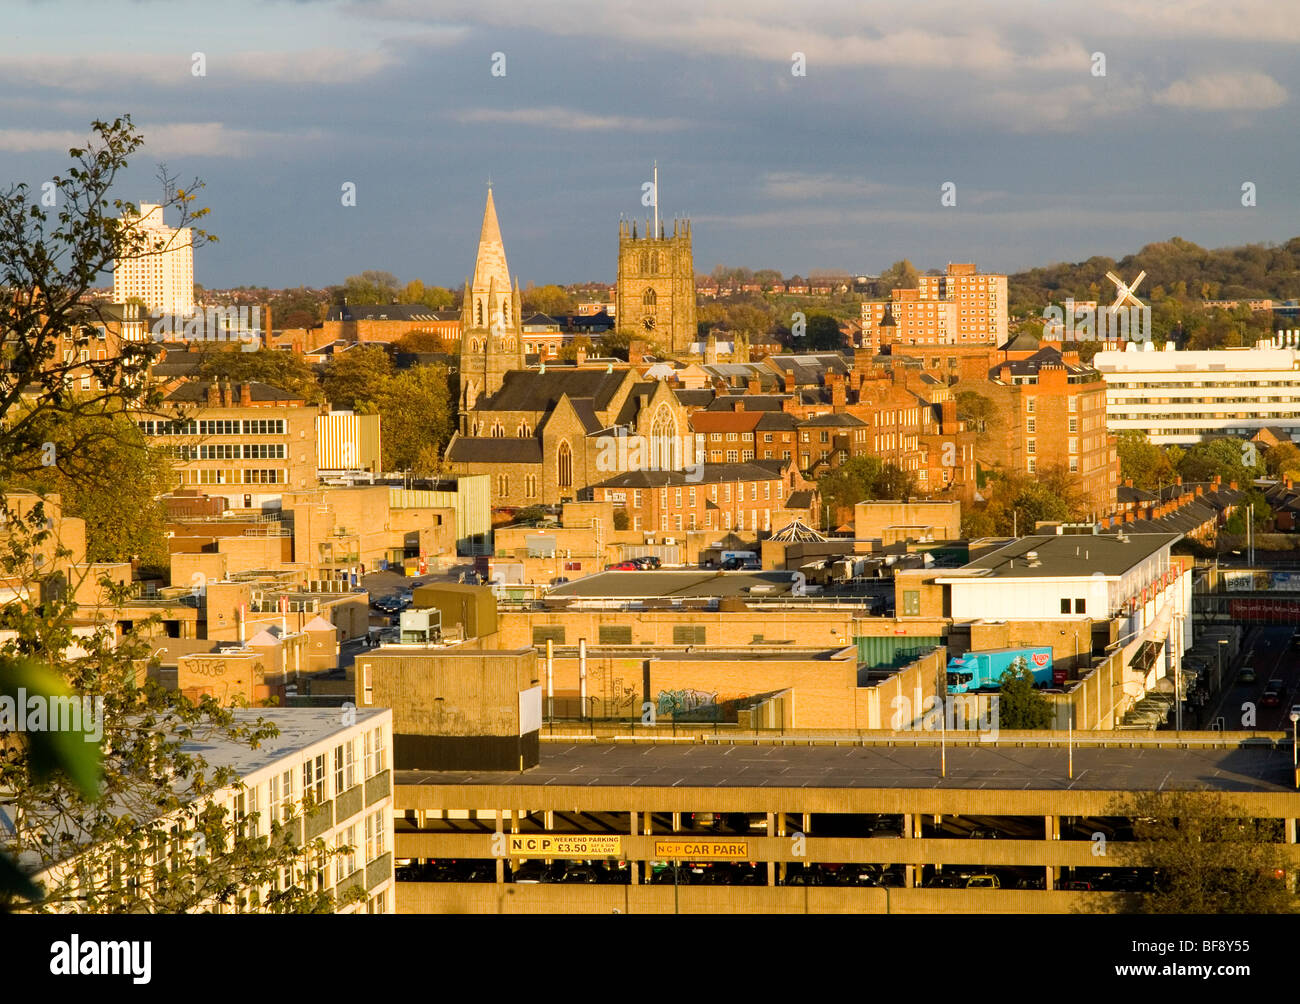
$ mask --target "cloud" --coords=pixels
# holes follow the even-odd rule
[[[468,124],[501,124],[574,131],[669,131],[686,127],[691,124],[684,119],[666,118],[657,119],[632,116],[595,114],[558,106],[516,109],[472,109],[454,114],[455,121]]]
[[[890,190],[890,186],[857,178],[843,177],[828,173],[820,174],[811,174],[800,172],[769,172],[762,180],[759,195],[765,199],[789,200],[846,199],[864,198],[885,193]]]
[[[1253,72],[1209,74],[1177,80],[1153,96],[1155,103],[1176,107],[1199,110],[1258,110],[1279,107],[1287,102],[1288,94],[1285,88],[1267,74]]]
[[[139,124],[138,129],[146,141],[141,151],[148,156],[165,155],[207,156],[241,158],[254,155],[283,144],[287,139],[297,143],[323,139],[325,134],[319,130],[301,130],[293,132],[231,129],[219,122],[180,122],[176,123]],[[18,153],[54,150],[64,152],[73,147],[85,147],[92,137],[89,133],[63,130],[0,129],[0,151]]]

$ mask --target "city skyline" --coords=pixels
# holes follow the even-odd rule
[[[5,51],[6,121],[0,128],[0,170],[35,187],[60,169],[92,119],[131,113],[147,139],[113,193],[138,204],[160,198],[153,176],[160,160],[183,181],[201,177],[210,230],[222,239],[196,256],[196,281],[207,287],[327,285],[368,268],[455,286],[466,272],[463,235],[474,231],[490,177],[522,283],[614,281],[618,217],[647,217],[642,187],[659,161],[661,219],[688,214],[695,224],[697,272],[723,264],[801,273],[832,268],[875,273],[904,256],[924,270],[963,260],[1003,273],[1052,262],[1121,255],[1176,235],[1210,248],[1286,240],[1296,233],[1300,188],[1288,167],[1299,151],[1288,113],[1298,81],[1293,52],[1300,31],[1266,4],[1244,1],[1212,12],[1198,4],[1167,4],[1152,12],[1065,3],[1046,14],[1014,3],[958,20],[954,5],[825,5],[813,19],[778,5],[680,6],[655,15],[577,3],[519,11],[503,4],[440,5],[437,17],[411,3],[233,3],[214,13],[198,5],[171,5],[184,19],[148,17],[158,4],[81,5],[52,33],[46,3],[18,5]],[[132,14],[133,52],[104,49],[101,38],[121,33],[121,13]],[[346,182],[356,184],[356,206],[341,204]],[[1241,205],[1245,183],[1254,184],[1256,206]],[[947,182],[955,185],[955,206],[940,203]]]

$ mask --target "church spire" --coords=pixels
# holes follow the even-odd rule
[[[486,292],[494,279],[498,289],[510,289],[506,257],[490,185],[487,196],[472,283],[473,292]]]

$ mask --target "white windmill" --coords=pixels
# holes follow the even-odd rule
[[[1117,295],[1115,301],[1108,309],[1111,314],[1116,314],[1121,307],[1129,305],[1141,308],[1146,306],[1134,295],[1134,291],[1144,278],[1146,274],[1143,269],[1131,284],[1126,284],[1112,272],[1107,271],[1106,276],[1117,288]]]

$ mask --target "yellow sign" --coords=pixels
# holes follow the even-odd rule
[[[622,856],[621,836],[607,835],[578,835],[512,834],[510,838],[510,856],[534,858],[559,858],[590,859]]]
[[[750,856],[747,841],[701,840],[664,840],[655,842],[655,857],[659,859],[672,860],[718,858],[742,860],[748,860]]]

